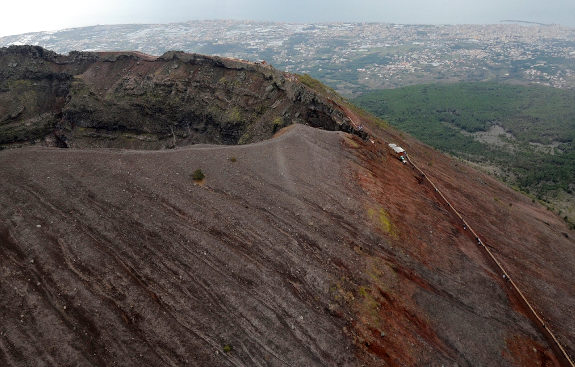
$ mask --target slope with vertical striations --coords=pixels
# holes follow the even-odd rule
[[[389,154],[386,142],[400,143],[490,247],[572,356],[575,348],[573,309],[575,302],[575,236],[557,216],[497,182],[393,130],[374,126],[364,115],[327,96],[318,95],[311,104],[295,105],[303,111],[333,111],[351,132],[361,126],[373,141],[342,132],[326,131],[297,124],[284,129],[273,139],[235,146],[198,145],[161,151],[108,149],[61,149],[33,146],[0,151],[0,364],[10,366],[53,364],[59,365],[330,366],[476,365],[527,366],[561,365],[564,361],[490,261],[464,231],[458,218],[443,204],[421,175]],[[193,172],[200,168],[205,175],[204,181],[193,181]],[[304,86],[298,86],[310,96],[315,94]],[[71,134],[69,142],[82,141]]]
[[[109,147],[143,149],[159,149],[201,143],[230,144],[244,144],[269,138],[278,130],[293,123],[303,123],[330,130],[351,131],[349,121],[341,109],[328,103],[324,97],[299,83],[295,75],[278,71],[267,65],[238,60],[174,52],[155,57],[134,52],[107,52],[95,53],[73,52],[65,57],[35,46],[12,46],[0,49],[0,148],[34,144],[64,147]]]

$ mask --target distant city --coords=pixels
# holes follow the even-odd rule
[[[529,24],[465,25],[409,25],[370,23],[340,23],[306,24],[270,23],[235,21],[192,21],[192,22],[168,24],[95,26],[50,32],[31,33],[0,38],[0,46],[34,44],[63,54],[73,50],[95,51],[110,50],[136,50],[150,54],[159,55],[169,50],[176,50],[258,61],[264,60],[276,67],[290,72],[310,74],[346,96],[354,96],[369,90],[393,88],[415,84],[442,82],[495,80],[517,83],[534,83],[561,88],[575,88],[575,28],[552,25]]]

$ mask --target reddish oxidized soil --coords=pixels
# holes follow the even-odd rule
[[[571,316],[575,310],[574,295],[575,243],[572,233],[560,219],[540,206],[492,179],[409,138],[388,129],[375,134],[384,137],[385,141],[398,143],[407,149],[412,159],[418,163],[490,248],[568,351],[573,356],[575,341],[575,322]],[[531,319],[531,314],[494,265],[463,227],[455,215],[442,202],[434,191],[414,170],[385,154],[386,146],[377,140],[375,144],[364,143],[359,151],[366,162],[390,161],[384,164],[367,164],[368,171],[358,176],[363,188],[382,205],[396,227],[393,236],[398,247],[407,252],[429,271],[451,274],[463,294],[473,292],[467,299],[475,298],[490,302],[498,302],[492,298],[497,294],[482,294],[477,286],[490,278],[492,285],[505,292],[509,307]],[[517,342],[518,336],[505,336],[510,353],[503,352],[505,358],[522,356],[519,365],[545,365],[551,363],[566,363],[564,359],[556,360],[551,350],[542,351],[540,343],[521,338],[523,344]],[[533,343],[538,355],[526,357],[522,350]],[[431,280],[419,289],[429,289],[429,285],[437,292],[435,283]],[[442,325],[450,312],[446,312],[436,321]],[[454,293],[455,283],[447,292]],[[555,347],[553,353],[561,355]],[[466,264],[460,264],[460,259],[464,259]]]
[[[245,146],[198,146],[167,151],[68,150],[29,148],[0,152],[0,365],[55,365],[336,366],[415,366],[422,365],[533,366],[558,365],[553,349],[487,259],[417,174],[387,153],[386,147],[343,134],[298,126],[272,140]],[[575,297],[574,232],[569,232],[557,217],[497,182],[388,129],[374,134],[404,146],[487,242],[572,353],[575,343],[573,308]],[[190,174],[200,167],[207,176],[201,184],[194,183]]]

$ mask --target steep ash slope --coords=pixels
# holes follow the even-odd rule
[[[159,152],[27,148],[0,152],[1,284],[0,310],[2,330],[0,361],[2,365],[42,364],[117,365],[327,365],[551,365],[558,364],[548,344],[474,245],[454,224],[451,216],[419,182],[412,171],[377,146],[343,133],[326,132],[299,125],[277,138],[252,145],[227,147],[203,146]],[[573,259],[572,243],[559,234],[545,233],[553,240],[545,245],[554,252],[558,245],[572,247],[561,263],[541,260],[537,272],[548,277],[547,289],[559,291],[564,272],[571,275]],[[561,313],[554,324],[572,348],[572,320]],[[526,220],[534,209],[528,202],[509,215],[514,220]],[[199,167],[207,174],[203,183],[194,183],[190,174]],[[516,243],[510,242],[520,264],[526,252]],[[552,228],[561,229],[549,213],[540,213]],[[563,301],[573,300],[573,287],[564,289]],[[491,181],[491,190],[499,195],[507,189]],[[525,283],[541,281],[526,273]],[[555,307],[544,302],[537,304],[545,310]]]
[[[139,54],[73,54],[62,57],[36,47],[1,49],[2,101],[20,101],[22,108],[13,103],[0,104],[2,145],[13,148],[0,151],[0,366],[53,365],[335,366],[401,366],[410,365],[545,366],[566,364],[560,353],[468,232],[417,171],[388,154],[386,142],[398,142],[450,199],[501,261],[570,354],[575,354],[575,236],[557,216],[495,181],[391,129],[373,126],[371,119],[315,84],[317,92],[297,82],[295,76],[245,62],[171,52],[157,59]],[[202,142],[249,143],[235,146],[202,145],[150,151],[94,149],[98,147],[159,148]],[[294,121],[337,132],[292,125],[270,139],[275,130]],[[191,177],[198,168],[207,176],[201,183]],[[57,149],[38,145],[66,146],[79,149]]]
[[[226,148],[208,146],[163,153],[29,149],[2,152],[2,186],[2,284],[3,366],[55,361],[59,364],[133,365],[184,364],[200,365],[349,365],[353,360],[353,344],[341,329],[346,325],[343,314],[336,318],[328,313],[330,285],[337,283],[343,262],[353,261],[350,245],[344,246],[342,241],[357,242],[345,222],[334,232],[338,217],[352,223],[355,203],[340,200],[334,191],[343,183],[341,161],[338,136],[307,130],[308,137],[300,133],[251,146]],[[204,184],[194,184],[190,173],[201,167],[207,176]],[[233,350],[225,354],[224,345],[230,345]]]
[[[350,131],[353,127],[344,113],[327,99],[298,82],[296,75],[280,72],[267,65],[216,57],[170,52],[158,57],[134,53],[95,53],[73,52],[66,57],[34,46],[12,46],[0,49],[0,147],[34,143],[66,147],[114,147],[144,149],[155,149],[201,143],[232,144],[256,142],[271,137],[276,130],[293,123],[303,123],[330,130]]]
[[[571,316],[575,310],[574,294],[575,250],[574,234],[559,217],[495,180],[412,139],[389,129],[384,130],[375,128],[375,134],[389,141],[398,142],[410,152],[411,159],[419,165],[478,234],[529,300],[544,320],[547,328],[552,330],[572,357],[575,352],[575,322]],[[377,163],[368,165],[369,173],[360,178],[361,185],[380,202],[403,230],[399,230],[399,241],[420,263],[430,267],[436,272],[451,274],[448,294],[460,286],[465,299],[478,297],[490,303],[476,286],[477,282],[468,278],[470,270],[483,272],[499,282],[509,298],[509,306],[533,319],[533,315],[519,298],[508,282],[503,279],[501,273],[449,207],[439,197],[432,187],[411,167],[409,177],[395,177],[388,172],[384,173],[386,166]],[[535,351],[529,351],[529,342],[516,335],[506,339],[507,347],[521,360],[520,365],[535,363],[532,359]],[[420,191],[427,192],[426,196],[447,215],[448,223],[441,224],[437,217],[426,214],[425,205],[412,206],[415,197]],[[468,264],[458,265],[452,247],[454,246],[480,268],[475,269]],[[450,333],[449,322],[442,323],[440,329]],[[455,317],[456,313],[445,313],[443,309],[439,314],[443,317]],[[420,187],[414,190],[411,184],[407,184],[410,180]],[[533,322],[541,331],[545,332],[537,322]],[[558,362],[569,365],[564,358]],[[562,355],[561,351],[555,349],[556,355]]]

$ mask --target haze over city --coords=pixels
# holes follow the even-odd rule
[[[411,24],[475,24],[498,23],[503,20],[517,20],[547,24],[559,24],[567,26],[575,26],[575,2],[568,0],[553,0],[549,1],[531,0],[487,0],[479,2],[470,0],[409,0],[400,2],[389,0],[330,1],[326,0],[310,1],[296,0],[288,2],[277,0],[249,0],[237,1],[225,0],[216,2],[207,0],[173,0],[168,2],[155,0],[133,0],[121,1],[105,0],[97,2],[78,2],[70,0],[60,0],[48,2],[36,0],[32,1],[7,2],[0,17],[0,36],[40,31],[46,31],[100,24],[145,23],[161,23],[203,19],[232,19],[283,22],[377,22]]]
[[[0,367],[50,366],[157,366],[224,367],[279,366],[347,367],[422,366],[575,367],[575,6],[573,0],[53,0],[6,0],[0,10]]]

